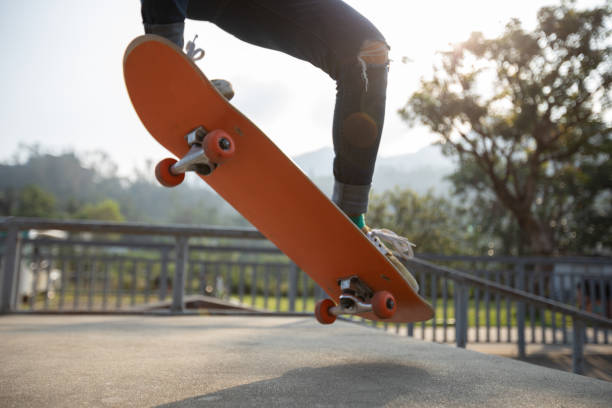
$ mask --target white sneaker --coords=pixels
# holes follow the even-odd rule
[[[406,238],[399,236],[394,232],[387,229],[373,229],[365,225],[362,230],[369,239],[383,255],[385,255],[394,266],[406,280],[413,289],[418,292],[419,286],[416,280],[410,272],[392,252],[384,244],[382,240],[389,242],[400,255],[409,258],[415,257],[412,249],[415,245]]]
[[[227,100],[231,100],[235,94],[232,86],[230,82],[226,80],[220,79],[214,79],[210,81],[213,85]],[[203,58],[205,54],[204,50],[200,48],[196,48],[195,42],[198,36],[199,35],[195,35],[194,40],[188,41],[185,47],[185,54],[195,62]]]
[[[226,80],[220,79],[214,79],[210,81],[215,87],[227,100],[231,100],[232,99],[234,95],[234,91],[232,86],[230,82]]]

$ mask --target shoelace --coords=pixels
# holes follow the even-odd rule
[[[196,47],[195,42],[198,37],[197,33],[193,40],[187,42],[185,49],[187,56],[191,58],[193,61],[197,61],[203,58],[205,53],[203,52],[205,51],[199,48],[196,49]]]
[[[399,254],[406,256],[410,258],[415,257],[412,248],[417,246],[407,239],[407,238],[400,236],[394,232],[388,229],[382,229],[372,229],[368,232],[371,236],[376,237],[386,242],[390,243]]]

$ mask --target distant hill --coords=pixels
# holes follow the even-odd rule
[[[395,156],[378,158],[373,181],[373,189],[377,194],[396,187],[409,188],[420,194],[424,194],[431,189],[438,195],[447,196],[451,186],[449,181],[444,180],[444,177],[452,173],[455,167],[451,160],[442,154],[438,146],[432,145],[413,153]],[[332,148],[328,147],[300,155],[293,158],[294,162],[326,193],[330,193],[333,188],[333,172],[332,167],[334,153]]]
[[[102,159],[88,163],[88,157],[80,157],[73,153],[65,153],[58,155],[34,153],[20,163],[0,164],[0,208],[11,208],[10,202],[14,202],[16,192],[29,185],[36,185],[55,198],[57,213],[68,217],[84,205],[97,203],[110,198],[118,203],[122,214],[126,220],[159,223],[172,222],[229,225],[247,225],[246,221],[227,203],[194,175],[189,175],[183,185],[170,189],[162,188],[152,179],[153,169],[145,169],[130,180],[119,177],[112,171],[113,163],[105,154]],[[373,191],[379,193],[396,187],[412,189],[421,195],[432,189],[437,195],[447,195],[450,183],[442,179],[454,170],[451,161],[442,155],[436,146],[432,146],[412,154],[383,158],[379,158],[374,176]],[[329,196],[333,188],[332,166],[334,154],[330,147],[296,156],[293,161]]]
[[[0,200],[9,200],[25,186],[35,185],[54,196],[56,203],[56,212],[69,216],[84,205],[98,203],[105,199],[112,199],[118,203],[125,220],[158,223],[189,223],[235,225],[247,224],[228,204],[215,193],[210,190],[196,187],[197,183],[190,181],[172,189],[162,188],[149,177],[139,177],[129,180],[112,175],[102,175],[97,165],[87,166],[83,164],[83,160],[72,153],[58,155],[44,154],[32,154],[25,162],[16,164],[0,164]],[[1,216],[11,215],[2,213]]]

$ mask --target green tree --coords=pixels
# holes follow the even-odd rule
[[[17,199],[14,188],[6,188],[2,191],[0,191],[0,216],[9,216],[13,214],[13,210],[16,205]]]
[[[213,224],[218,223],[218,211],[214,208],[207,208],[203,205],[198,205],[199,203],[191,206],[179,205],[173,208],[172,209],[170,220],[172,223],[185,224]]]
[[[82,219],[104,221],[108,221],[121,222],[125,220],[120,210],[119,204],[115,201],[111,199],[106,199],[96,204],[85,204],[74,216],[75,218]]]
[[[56,214],[55,205],[56,201],[55,197],[50,193],[45,191],[36,185],[28,185],[22,189],[19,193],[16,208],[11,215],[26,217],[53,218]]]
[[[420,121],[441,137],[444,153],[459,157],[460,168],[452,177],[457,193],[482,212],[496,207],[506,216],[495,219],[506,224],[506,238],[512,237],[512,229],[520,231],[510,247],[534,254],[549,254],[579,250],[588,251],[602,244],[602,239],[612,233],[609,215],[612,208],[610,200],[610,122],[605,119],[610,105],[612,74],[610,38],[610,5],[587,10],[576,10],[573,1],[564,1],[560,6],[542,8],[538,13],[538,25],[532,32],[525,31],[518,20],[512,20],[498,39],[487,39],[480,33],[473,33],[468,40],[443,53],[431,80],[423,80],[419,91],[413,94],[401,114],[407,121]],[[607,219],[606,225],[601,224],[602,217]]]
[[[215,223],[225,225],[243,225],[245,221],[217,194],[202,187],[201,181],[194,183],[187,182],[174,189],[162,188],[154,179],[151,163],[146,164],[146,170],[137,170],[130,179],[121,177],[116,174],[117,167],[107,155],[101,152],[89,154],[78,154],[72,151],[54,155],[38,145],[21,145],[10,162],[0,163],[0,209],[3,215],[11,215],[16,209],[19,190],[30,184],[35,184],[45,191],[52,193],[56,199],[57,216],[70,217],[78,216],[85,203],[99,203],[106,199],[111,199],[119,204],[121,216],[130,221],[163,223],[168,222],[176,222]],[[181,209],[186,206],[191,206],[187,211],[195,214],[175,215],[175,208]],[[80,217],[90,217],[86,213]],[[91,211],[91,204],[86,211]]]
[[[424,253],[464,254],[470,252],[465,244],[465,230],[458,221],[462,218],[457,209],[446,199],[434,196],[430,191],[422,197],[410,189],[401,190],[396,189],[372,197],[367,217],[368,224],[392,230],[398,234],[406,237],[416,245],[415,252]]]

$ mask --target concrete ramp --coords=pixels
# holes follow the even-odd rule
[[[226,311],[248,311],[257,312],[255,309],[246,307],[240,304],[220,299],[216,297],[201,295],[188,295],[183,297],[183,305],[186,310],[213,310],[217,311],[221,310]],[[169,298],[163,301],[151,302],[140,305],[123,308],[127,312],[132,312],[136,313],[157,311],[166,310],[171,310],[173,299]]]
[[[14,315],[0,317],[0,407],[40,406],[169,407],[299,406],[304,407],[322,406],[501,407],[609,407],[612,400],[612,383],[536,366],[518,361],[401,337],[345,322],[338,322],[331,326],[320,326],[313,318],[209,316],[41,316]]]

